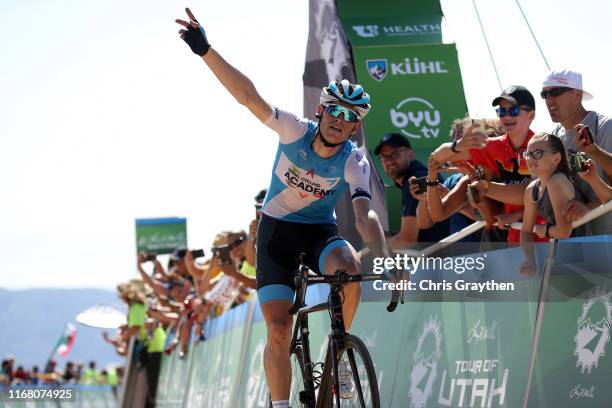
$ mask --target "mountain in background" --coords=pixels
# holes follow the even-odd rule
[[[76,320],[77,314],[99,303],[106,303],[116,305],[126,312],[126,308],[122,305],[115,292],[101,289],[43,289],[9,290],[0,289],[0,358],[4,359],[9,353],[16,357],[15,367],[22,365],[29,370],[34,365],[38,365],[39,369],[43,369],[51,351],[62,334],[65,323],[72,322],[78,330],[74,345],[66,358],[55,355],[60,370],[64,369],[66,361],[80,361],[86,364],[91,360],[95,361],[98,368],[103,367],[110,363],[123,363],[124,358],[116,354],[112,346],[104,342],[102,335],[103,330],[81,325]],[[109,330],[109,334],[114,334],[114,330]]]

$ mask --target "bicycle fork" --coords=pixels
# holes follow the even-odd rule
[[[342,297],[338,288],[332,286],[330,293],[329,300],[332,324],[332,332],[329,337],[329,346],[331,350],[333,374],[333,388],[337,406],[340,407],[340,391],[339,368],[338,364],[339,360],[339,353],[342,347],[343,338],[346,333],[343,317],[342,304]]]

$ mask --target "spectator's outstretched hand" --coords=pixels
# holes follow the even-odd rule
[[[185,21],[180,19],[176,19],[175,22],[184,27],[184,29],[180,29],[179,32],[180,37],[186,42],[194,53],[199,56],[204,56],[210,48],[210,44],[207,39],[206,34],[203,28],[188,7],[185,10],[190,21]]]

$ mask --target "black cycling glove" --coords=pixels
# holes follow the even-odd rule
[[[189,25],[183,39],[188,44],[192,51],[194,53],[199,56],[203,56],[207,53],[210,48],[210,45],[208,41],[204,30],[202,26],[200,25],[196,28],[191,25]]]

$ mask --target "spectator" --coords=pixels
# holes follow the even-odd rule
[[[412,195],[410,188],[410,178],[427,176],[427,168],[420,162],[414,159],[414,154],[409,141],[404,136],[394,133],[386,133],[375,149],[375,154],[380,157],[385,172],[402,191],[401,205],[402,209],[402,214],[400,231],[387,241],[390,248],[404,248],[417,242],[436,242],[449,235],[450,228],[448,221],[433,224],[430,228],[418,229],[417,220],[417,211],[420,201]],[[425,205],[423,210],[427,211]]]
[[[124,331],[122,340],[128,342],[131,336],[136,336],[141,343],[146,337],[146,331],[144,326],[147,307],[145,303],[145,295],[133,284],[127,284],[119,285],[118,289],[122,300],[128,305],[128,328]]]
[[[30,378],[31,378],[28,372],[21,365],[19,366],[18,366],[14,374],[14,380],[18,383],[25,384],[29,382],[30,382]]]
[[[569,201],[574,199],[581,200],[581,196],[572,182],[572,175],[567,158],[565,149],[560,138],[546,133],[540,133],[532,138],[529,143],[528,148],[524,153],[524,157],[527,161],[530,172],[535,179],[528,185],[525,195],[525,213],[521,235],[521,241],[531,239],[530,233],[534,231],[541,238],[555,238],[560,239],[570,237],[573,225],[561,214]],[[536,214],[544,218],[547,224],[535,225]]]
[[[97,380],[98,374],[96,370],[96,365],[94,361],[90,361],[88,367],[85,371],[81,378],[81,383],[84,385],[92,385],[97,383]]]
[[[427,190],[427,203],[430,216],[435,221],[441,221],[450,217],[451,234],[457,232],[468,226],[477,218],[468,204],[467,186],[476,172],[474,167],[464,162],[452,163],[453,167],[448,168],[448,171],[454,170],[459,172],[453,174],[443,182],[444,189],[431,188]],[[469,131],[474,121],[468,118],[454,120],[451,135],[451,142],[458,141]],[[499,119],[484,119],[479,121],[485,124],[485,135],[490,138],[503,135],[503,128]],[[433,180],[440,169],[441,163],[436,162],[431,156],[428,162],[428,179]],[[488,241],[506,241],[507,237],[504,234],[503,239],[498,239],[497,235],[493,236],[491,231],[486,231],[483,237]],[[480,242],[479,233],[474,233],[464,238],[459,242]]]
[[[500,228],[508,228],[509,224],[522,218],[524,193],[530,176],[525,162],[522,158],[522,154],[534,133],[530,130],[530,126],[535,116],[535,101],[531,93],[524,86],[512,86],[505,89],[502,94],[493,100],[492,105],[498,107],[496,111],[506,132],[503,136],[487,139],[485,134],[468,132],[458,141],[443,144],[432,153],[432,159],[439,163],[467,160],[474,166],[482,166],[488,172],[492,172],[501,182],[490,182],[486,180],[480,180],[472,182],[471,187],[477,190],[481,197],[489,197],[504,204],[502,213],[497,216],[497,223]],[[518,230],[513,229],[508,232],[508,242],[515,243],[520,242],[520,234]],[[534,237],[535,241],[540,241],[540,237]]]
[[[561,138],[568,153],[572,154],[581,149],[596,161],[605,159],[606,153],[612,153],[612,123],[608,117],[595,111],[587,111],[581,101],[592,99],[592,95],[583,89],[582,76],[579,72],[565,69],[551,71],[543,82],[541,95],[545,102],[552,121],[557,124],[551,133]],[[584,192],[587,202],[587,207],[578,205],[574,206],[575,210],[571,212],[571,219],[577,219],[586,213],[587,209],[596,207],[599,203],[593,189],[585,182],[579,181],[577,185],[580,190]],[[603,234],[612,232],[612,212],[589,223],[592,234]],[[576,142],[576,125],[581,124],[589,127],[592,131],[594,146],[579,146]],[[603,181],[610,185],[609,173],[600,168],[599,175]]]
[[[147,379],[147,388],[146,407],[155,407],[156,394],[162,357],[166,340],[166,333],[162,325],[153,319],[149,318],[146,323],[148,332],[147,345],[146,371]]]
[[[31,383],[34,385],[38,385],[40,381],[39,376],[39,370],[38,366],[33,366],[32,370],[31,371]]]
[[[64,373],[62,377],[65,383],[66,382],[76,382],[77,380],[77,374],[74,366],[74,362],[68,361],[65,368]]]

